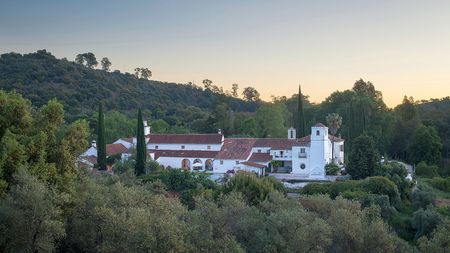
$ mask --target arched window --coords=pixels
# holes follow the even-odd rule
[[[202,170],[203,168],[203,164],[201,160],[202,159],[195,159],[193,162],[193,170],[197,170],[195,171]]]
[[[189,170],[190,170],[190,161],[187,159],[183,159],[182,162],[182,169]]]
[[[318,136],[320,135],[320,131],[318,129],[316,132],[317,137]]]
[[[213,169],[213,161],[211,159],[207,159],[205,162],[205,170],[208,171],[212,171]]]

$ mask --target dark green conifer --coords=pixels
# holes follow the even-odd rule
[[[96,142],[97,148],[97,162],[99,170],[106,170],[106,148],[105,137],[104,120],[103,107],[101,101],[99,104],[98,118],[97,135],[97,144]]]
[[[299,137],[303,137],[307,135],[306,130],[306,126],[304,114],[303,105],[302,95],[301,91],[301,87],[299,84],[298,102],[298,106],[296,115],[295,119],[295,123],[294,125],[297,131],[297,136]]]
[[[145,139],[144,130],[143,120],[142,118],[141,109],[138,110],[137,133],[137,144],[136,149],[137,153],[135,171],[136,177],[145,173],[145,167],[147,155],[147,151]]]

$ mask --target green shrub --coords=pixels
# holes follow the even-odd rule
[[[380,166],[376,173],[377,176],[382,176],[386,177],[390,180],[395,183],[397,187],[400,194],[401,198],[405,200],[410,198],[410,194],[412,185],[412,182],[406,179],[407,171],[404,165],[398,162],[393,161],[389,161]]]
[[[342,197],[349,200],[359,200],[361,199],[368,194],[369,193],[367,193],[363,191],[345,191],[340,194],[341,198]]]
[[[233,191],[241,193],[248,204],[252,205],[256,205],[265,200],[269,193],[277,191],[281,191],[285,188],[277,181],[271,177],[258,178],[254,173],[243,172],[239,172],[226,183],[223,188],[223,192],[227,194]]]
[[[361,188],[365,191],[370,193],[389,196],[390,201],[394,205],[400,203],[400,197],[397,186],[391,181],[387,178],[386,177],[382,177],[376,176],[378,177],[371,177],[366,179],[361,182]]]
[[[121,161],[121,155],[123,154],[119,153],[117,154],[115,154],[107,157],[106,161],[108,165],[112,165],[119,161]]]
[[[329,163],[325,165],[326,174],[329,175],[337,175],[340,170],[339,166],[337,164],[331,163]]]
[[[308,195],[315,195],[317,194],[330,195],[330,189],[329,184],[325,183],[310,183],[308,184],[299,191],[303,194]]]
[[[343,197],[347,196],[351,199],[357,197],[359,193],[357,192],[362,192],[389,196],[390,202],[395,205],[399,203],[400,199],[398,190],[396,185],[386,177],[372,177],[362,180],[357,180],[339,181],[327,183],[311,183],[305,186],[301,191],[302,194],[310,195],[321,194],[328,194],[331,198],[335,198],[340,195],[344,193]],[[349,193],[354,192],[356,193]]]
[[[442,220],[442,218],[438,212],[430,205],[425,209],[420,209],[414,213],[413,220],[413,226],[416,230],[417,231],[415,236],[415,240],[423,236],[429,236],[431,233]]]
[[[445,178],[439,177],[433,177],[429,182],[433,187],[442,191],[449,192],[450,192],[450,177]]]
[[[369,207],[373,205],[376,205],[380,207],[381,211],[381,216],[384,218],[390,218],[394,216],[397,212],[395,208],[391,206],[389,199],[390,198],[386,195],[368,194],[364,194],[359,200],[363,208]]]
[[[439,176],[438,175],[438,171],[439,169],[437,166],[433,165],[428,165],[426,162],[422,161],[423,162],[418,163],[415,169],[415,175],[422,177],[430,178]]]
[[[435,193],[429,187],[421,186],[420,188],[412,192],[412,205],[415,209],[424,208],[429,205],[433,203],[436,197]]]
[[[439,207],[436,207],[436,209],[442,216],[446,216],[446,217],[450,218],[450,206],[443,206]]]

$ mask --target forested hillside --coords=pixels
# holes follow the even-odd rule
[[[421,101],[417,106],[420,117],[425,124],[434,126],[442,137],[443,145],[443,156],[450,160],[450,97],[447,97],[443,99],[434,99],[427,101]]]
[[[70,121],[74,119],[92,115],[99,101],[103,101],[107,110],[116,110],[129,115],[134,115],[138,107],[148,111],[147,117],[160,118],[172,124],[180,124],[186,121],[186,116],[196,112],[198,118],[203,119],[202,117],[212,111],[218,103],[222,102],[227,104],[235,112],[245,111],[254,112],[259,104],[255,102],[247,102],[243,100],[222,94],[218,94],[194,85],[168,83],[138,78],[131,74],[92,69],[65,59],[58,59],[45,50],[40,50],[35,53],[21,55],[16,53],[3,54],[0,59],[0,88],[4,90],[15,90],[32,101],[35,106],[43,106],[49,99],[56,98],[62,102],[66,110],[66,119]]]
[[[166,83],[147,79],[128,73],[95,69],[87,64],[72,62],[65,59],[58,59],[43,49],[37,52],[23,55],[14,53],[4,54],[0,57],[0,89],[7,91],[15,90],[30,100],[36,108],[46,104],[48,100],[55,98],[63,104],[66,112],[65,121],[69,123],[81,118],[88,119],[92,135],[96,125],[95,112],[99,101],[105,105],[106,141],[111,142],[120,137],[134,135],[137,109],[142,108],[144,118],[149,120],[153,132],[162,133],[203,133],[216,132],[219,128],[226,136],[275,137],[285,137],[287,127],[295,126],[304,119],[307,135],[310,127],[319,121],[329,125],[327,117],[334,114],[342,120],[335,132],[346,140],[346,150],[350,150],[354,139],[364,133],[372,137],[380,153],[416,164],[415,152],[422,152],[420,139],[436,139],[436,145],[441,147],[435,156],[444,158],[447,164],[450,156],[450,98],[416,102],[412,97],[405,97],[401,104],[392,109],[388,108],[383,101],[383,96],[370,81],[357,80],[351,89],[333,92],[320,104],[309,103],[307,94],[301,94],[303,106],[301,116],[298,107],[298,96],[293,86],[292,97],[274,97],[271,102],[263,102],[254,88],[248,86],[249,98],[239,99],[241,90],[236,83],[232,85],[231,91],[225,91],[207,79],[203,80],[203,87],[191,83],[187,84]],[[95,57],[91,52],[76,57],[89,55]],[[418,142],[414,143],[414,136]],[[434,136],[441,139],[430,138]]]

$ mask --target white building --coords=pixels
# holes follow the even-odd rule
[[[333,162],[340,164],[344,163],[343,139],[330,135],[325,125],[319,123],[311,128],[311,135],[296,139],[296,132],[294,128],[288,128],[287,138],[225,138],[221,133],[215,134],[151,134],[149,127],[145,125],[146,138],[148,151],[153,159],[166,168],[179,168],[194,171],[208,171],[214,173],[233,173],[241,170],[254,172],[262,176],[266,170],[277,173],[289,173],[308,178],[325,178],[325,164]],[[128,149],[136,145],[136,138],[121,138],[112,144],[124,146]],[[128,157],[128,153],[121,156]]]

